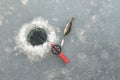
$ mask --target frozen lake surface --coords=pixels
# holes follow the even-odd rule
[[[0,80],[120,80],[120,21],[120,0],[0,0]],[[50,52],[49,51],[45,57],[37,57],[36,61],[36,57],[32,58],[27,55],[25,55],[26,52],[18,49],[16,43],[16,36],[18,36],[19,32],[23,26],[23,25],[28,24],[35,20],[34,19],[42,17],[43,18],[50,24],[55,31],[57,36],[59,37],[58,43],[60,43],[63,37],[63,31],[65,26],[71,18],[73,16],[76,18],[73,22],[72,30],[71,31],[65,38],[65,42],[63,47],[62,48],[62,52],[69,58],[70,62],[70,63],[66,65],[60,58],[54,55]]]

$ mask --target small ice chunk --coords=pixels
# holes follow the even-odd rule
[[[21,1],[23,5],[27,5],[28,1],[29,0],[21,0]]]

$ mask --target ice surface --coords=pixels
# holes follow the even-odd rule
[[[120,80],[120,34],[120,23],[119,25],[120,17],[120,1],[118,0],[62,0],[0,0],[0,80]],[[16,48],[16,41],[17,37],[18,37],[19,31],[23,30],[26,27],[22,28],[22,27],[27,25],[32,24],[32,22],[36,23],[36,19],[42,18],[41,17],[48,21],[48,22],[55,31],[58,37],[60,37],[59,42],[58,41],[59,45],[61,41],[64,37],[64,45],[62,48],[62,52],[70,59],[70,63],[66,66],[63,61],[58,57],[54,55],[49,51],[47,52],[47,56],[43,58],[41,58],[41,49],[40,51],[37,47],[38,52],[32,48],[30,48],[30,50],[26,51],[26,47],[20,47],[25,49],[20,49]],[[74,15],[76,19],[73,23],[72,29],[70,33],[65,37],[61,36],[63,35],[63,31],[65,26],[71,18]],[[34,51],[40,55],[40,56],[37,62],[33,60],[32,63],[30,59],[35,59],[33,58],[28,59],[28,55],[33,53],[29,51],[32,50],[34,53]],[[23,41],[18,45],[25,45]],[[50,41],[54,39],[50,37]],[[17,41],[19,41],[22,39],[18,39]],[[39,24],[39,19],[38,22]],[[22,55],[25,54],[27,55]]]
[[[21,0],[21,1],[23,5],[27,5],[27,4],[29,0]]]

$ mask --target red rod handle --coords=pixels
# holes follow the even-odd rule
[[[59,55],[61,59],[62,57],[63,60],[66,64],[69,63],[69,59],[61,52]]]

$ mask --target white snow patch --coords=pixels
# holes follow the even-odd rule
[[[2,25],[2,21],[0,21],[0,27]]]
[[[52,18],[53,21],[57,22],[59,20],[56,18]]]
[[[101,6],[103,6],[99,9],[99,13],[100,12],[102,16],[106,17],[110,16],[110,15],[113,11],[113,6],[111,0],[105,0],[101,1]]]
[[[30,1],[28,0],[21,0],[21,1],[23,5],[28,5],[26,4]]]
[[[65,79],[63,80],[73,80],[71,76],[71,70],[64,68],[62,68],[58,71],[55,70],[55,69],[44,72],[44,73],[46,76],[47,80],[57,80],[61,78],[61,77]]]
[[[92,0],[90,3],[91,5],[96,6],[97,6],[97,2],[96,2]]]
[[[76,57],[77,59],[78,57],[78,62],[81,63],[87,61],[87,55],[84,53],[78,53]]]
[[[30,60],[37,60],[41,59],[45,57],[49,51],[50,47],[49,45],[52,43],[57,43],[58,39],[57,35],[56,35],[55,31],[52,27],[48,22],[49,21],[47,21],[42,18],[35,18],[32,22],[24,24],[18,33],[17,37],[15,37],[16,44],[17,44],[16,48],[23,52],[26,56],[27,55]],[[44,43],[43,45],[33,46],[27,41],[26,37],[29,32],[34,28],[39,28],[37,27],[43,28],[46,32],[48,37],[47,38],[48,41],[44,42]]]
[[[56,75],[56,70],[54,69],[52,70],[50,70],[43,73],[46,75],[47,80],[53,80]]]
[[[79,29],[76,31],[79,38],[82,43],[86,43],[86,36],[84,35],[86,31],[83,29]]]
[[[75,41],[76,40],[72,39],[71,42],[74,43]]]
[[[0,26],[1,26],[4,18],[1,14],[0,17]]]
[[[95,15],[91,15],[89,18],[89,23],[88,21],[85,25],[85,27],[89,28],[92,27],[93,24],[96,24],[100,22],[102,18],[99,14],[93,14]]]
[[[70,10],[70,8],[68,7],[65,9]]]
[[[56,3],[59,3],[59,0],[56,0]]]
[[[93,15],[91,18],[92,22],[95,23],[99,21],[99,15]]]
[[[105,50],[103,50],[101,54],[101,58],[104,59],[110,58],[109,57],[109,53]]]
[[[94,15],[93,17],[92,15],[92,20],[96,20],[96,15]]]
[[[6,53],[11,53],[13,49],[10,47],[5,47],[4,50]]]
[[[55,29],[58,31],[56,32],[61,32],[59,28]]]

